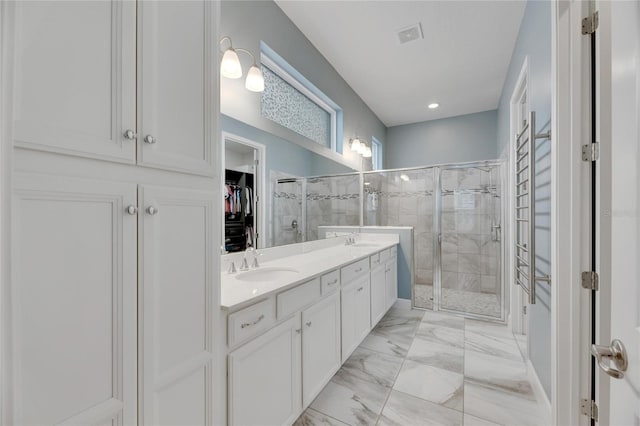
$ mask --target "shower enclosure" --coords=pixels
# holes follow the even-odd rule
[[[274,244],[283,244],[317,239],[319,225],[382,226],[412,226],[414,231],[414,277],[412,285],[412,302],[414,307],[452,312],[474,317],[499,321],[506,321],[505,303],[506,297],[503,279],[501,224],[504,216],[502,163],[497,160],[472,163],[442,165],[408,169],[386,170],[320,177],[279,180],[274,183],[273,214]]]

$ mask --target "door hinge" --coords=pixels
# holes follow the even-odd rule
[[[599,143],[590,143],[592,144],[582,145],[582,160],[590,162],[597,161],[599,158]]]
[[[596,271],[586,271],[582,273],[582,287],[589,290],[599,290],[599,277]]]
[[[581,414],[582,414],[598,422],[598,407],[595,401],[586,399],[581,399],[580,404],[581,410]]]
[[[597,30],[599,22],[598,11],[595,12],[588,16],[582,19],[582,34],[585,35],[593,34]]]

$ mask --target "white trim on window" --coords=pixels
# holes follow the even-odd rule
[[[373,170],[378,170],[382,169],[382,146],[381,142],[374,137],[371,138],[372,160],[372,164]]]

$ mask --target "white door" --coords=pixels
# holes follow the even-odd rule
[[[18,425],[73,424],[136,424],[136,216],[125,212],[127,206],[136,207],[136,186],[132,184],[32,175],[15,175],[12,260],[14,267],[10,291],[2,292],[11,296],[7,327],[11,330],[2,343],[3,358],[8,362],[3,387],[11,397],[3,399],[6,424]]]
[[[640,2],[607,2],[599,5],[602,19],[598,31],[601,42],[607,46],[610,35],[611,62],[608,63],[606,47],[602,47],[603,56],[601,60],[600,85],[603,89],[601,108],[606,108],[607,96],[607,84],[611,84],[610,135],[608,131],[608,112],[604,111],[599,123],[603,133],[601,137],[600,182],[605,193],[610,188],[610,215],[605,209],[599,217],[601,230],[605,232],[610,225],[610,275],[605,264],[600,282],[598,309],[596,315],[599,325],[596,342],[605,348],[609,346],[613,339],[618,339],[625,346],[628,363],[626,371],[610,359],[603,359],[604,365],[623,372],[625,377],[618,379],[612,378],[600,369],[596,370],[598,387],[597,402],[600,409],[599,423],[603,425],[636,425],[640,423],[640,184],[639,166],[640,162]],[[608,262],[604,253],[603,261]],[[610,177],[606,171],[610,167]]]
[[[397,282],[397,259],[394,258],[386,263],[386,267],[385,271],[387,292],[386,299],[386,310],[390,309],[397,300],[397,293],[398,289]]]
[[[303,405],[307,407],[341,366],[340,307],[340,295],[337,291],[332,295],[302,312],[302,326],[303,330],[302,341],[302,349]]]
[[[255,426],[292,424],[300,414],[302,408],[301,401],[302,389],[301,366],[301,318],[298,314],[228,355],[228,377],[229,425]]]
[[[371,320],[370,311],[371,313],[370,279],[368,275],[356,281],[356,302],[353,308],[356,312],[356,346],[360,344],[368,334],[371,329]]]
[[[215,134],[210,126],[211,118],[219,111],[214,94],[218,90],[217,61],[219,47],[215,29],[218,3],[204,0],[182,1],[169,0],[165,1],[138,1],[138,115],[140,131],[138,149],[139,164],[190,173],[209,175],[213,174]]]
[[[218,231],[217,223],[213,222],[219,203],[213,192],[199,191],[141,185],[138,190],[140,211],[138,245],[139,267],[139,368],[141,372],[140,393],[140,424],[149,425],[167,424],[198,425],[212,424],[212,374],[213,362],[214,274],[220,272],[212,270],[214,239]]]
[[[370,309],[371,313],[371,324],[373,325],[377,324],[384,314],[386,310],[386,295],[387,291],[386,286],[386,264],[382,264],[371,270],[370,288],[371,298],[371,305]]]
[[[9,9],[14,8],[15,45],[14,92],[14,139],[17,146],[122,162],[135,163],[136,138],[128,139],[124,136],[126,130],[136,131],[135,66],[135,1],[107,1],[24,1],[7,3]]]

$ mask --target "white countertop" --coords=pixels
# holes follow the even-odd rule
[[[260,261],[260,268],[252,269],[258,271],[262,268],[293,268],[299,271],[288,278],[272,281],[249,282],[237,279],[241,272],[230,274],[226,272],[227,265],[224,261],[221,267],[225,268],[221,275],[221,305],[222,309],[231,311],[251,304],[268,296],[307,281],[328,272],[367,257],[375,253],[399,244],[399,235],[359,234],[356,238],[356,245],[345,245],[346,237],[339,237],[300,244],[295,244],[290,246],[259,250],[263,254],[266,261]],[[242,255],[225,255],[222,259],[235,260],[238,268]],[[252,262],[252,255],[248,254],[248,262]],[[367,246],[358,246],[365,243]],[[291,255],[286,255],[287,250]]]

